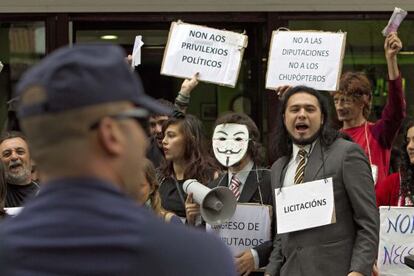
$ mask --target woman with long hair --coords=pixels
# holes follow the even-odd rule
[[[186,215],[185,207],[186,195],[182,186],[185,180],[190,179],[196,179],[201,183],[206,184],[218,176],[219,167],[208,151],[208,143],[202,125],[201,121],[192,115],[178,112],[165,123],[163,129],[164,138],[162,143],[165,159],[159,170],[160,188],[159,190],[162,202],[162,206],[167,210],[175,213],[185,221]]]
[[[414,120],[410,119],[406,124],[403,132],[404,138],[401,148],[401,163],[399,172],[390,175],[376,185],[377,206],[414,206]]]
[[[178,216],[171,212],[165,210],[161,205],[161,199],[159,193],[159,185],[158,181],[156,177],[156,171],[153,164],[149,159],[144,159],[144,170],[145,178],[142,184],[141,189],[141,197],[139,201],[154,212],[158,216],[167,222],[182,223]]]

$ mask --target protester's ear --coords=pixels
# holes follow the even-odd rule
[[[112,118],[106,117],[101,120],[98,127],[97,132],[99,141],[102,148],[108,155],[115,156],[120,155],[124,150],[123,143],[124,137],[122,132],[118,124]]]

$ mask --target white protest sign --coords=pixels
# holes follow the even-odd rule
[[[286,187],[275,189],[276,205],[277,229],[278,234],[291,232],[320,226],[330,224],[336,221],[334,214],[334,206],[333,185],[332,178],[328,178]]]
[[[272,214],[271,206],[254,204],[238,204],[234,215],[229,221],[223,224],[214,226],[207,224],[206,229],[207,232],[212,232],[218,235],[225,244],[229,246],[234,256],[248,249],[259,245],[267,241],[271,240],[271,212]]]
[[[142,40],[142,36],[140,35],[139,35],[135,37],[135,40],[133,48],[132,56],[132,60],[131,65],[133,68],[141,64],[141,48],[144,44]]]
[[[232,87],[235,87],[239,73],[244,50],[247,46],[248,39],[246,35],[228,31],[221,30],[180,22],[173,22],[171,25],[169,36],[162,63],[161,74],[183,78],[191,78],[194,74],[199,73],[199,80]]]
[[[346,33],[338,33],[311,31],[273,31],[268,63],[266,79],[266,89],[273,89],[279,86],[286,85],[296,86],[297,85],[305,85],[318,90],[332,91],[337,90],[342,69],[342,63],[345,49]]]
[[[381,276],[398,276],[402,275],[407,276],[414,275],[414,270],[404,264],[404,258],[405,256],[414,254],[414,207],[394,207],[382,206],[380,209],[380,239],[377,265]]]

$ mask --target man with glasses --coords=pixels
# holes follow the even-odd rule
[[[0,228],[0,275],[234,275],[232,259],[223,244],[217,239],[181,226],[164,224],[143,208],[136,205],[135,199],[139,197],[139,182],[144,180],[143,164],[147,143],[144,129],[149,112],[169,112],[145,95],[139,79],[134,76],[124,61],[124,52],[118,47],[107,45],[79,45],[72,48],[64,48],[53,53],[26,73],[17,86],[17,93],[20,98],[18,113],[22,129],[27,135],[32,148],[32,154],[38,165],[44,185],[35,199],[27,204],[21,213]]]
[[[402,82],[397,62],[397,55],[402,48],[402,44],[396,33],[391,33],[386,37],[384,45],[385,55],[387,63],[389,80],[388,83],[388,98],[380,119],[374,123],[369,122],[368,120],[372,103],[372,89],[371,84],[365,73],[359,72],[348,72],[343,74],[340,81],[339,92],[334,93],[334,100],[336,111],[338,118],[343,124],[342,131],[348,135],[363,148],[371,164],[372,172],[375,183],[385,178],[389,174],[390,157],[392,145],[404,118],[406,114],[406,105],[403,94]]]

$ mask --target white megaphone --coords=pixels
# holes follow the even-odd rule
[[[215,225],[224,223],[234,215],[236,209],[237,201],[233,193],[226,187],[221,187],[221,186],[211,189],[200,183],[194,179],[189,179],[184,182],[183,187],[184,190],[187,194],[192,193],[193,195],[193,200],[200,205],[200,211],[202,216],[205,221],[211,225]]]

